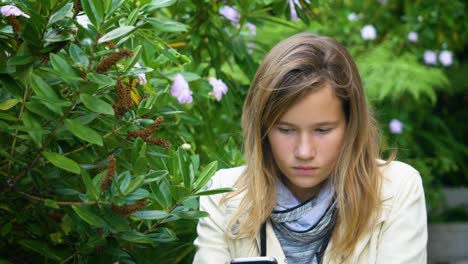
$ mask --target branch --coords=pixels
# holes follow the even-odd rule
[[[48,200],[52,200],[53,201],[59,205],[79,205],[77,206],[90,205],[96,204],[99,202],[81,202],[63,201],[57,201],[50,199],[44,198],[29,194],[19,191],[18,193],[23,195],[31,199],[44,202]]]

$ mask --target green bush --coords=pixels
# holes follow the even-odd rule
[[[0,247],[1,262],[22,263],[34,259],[38,262],[87,263],[115,262],[134,263],[191,263],[196,221],[207,214],[198,210],[198,196],[230,191],[226,189],[207,191],[203,188],[217,168],[242,165],[240,117],[244,97],[257,66],[269,49],[280,40],[296,32],[311,31],[332,36],[348,47],[358,63],[371,104],[375,107],[383,132],[382,147],[387,151],[397,147],[400,159],[416,167],[423,177],[429,211],[433,212],[442,206],[440,187],[447,184],[468,185],[466,133],[466,92],[468,88],[464,80],[467,64],[464,48],[468,39],[468,24],[463,1],[420,3],[403,3],[396,1],[287,1],[273,0],[249,1],[103,0],[62,0],[42,1],[0,1],[0,8],[15,3],[27,16],[8,17],[0,16]],[[193,93],[193,103],[180,103],[171,92],[175,76],[180,73]],[[439,57],[443,49],[452,52],[452,61],[427,65],[424,61],[425,50],[434,50]],[[229,90],[219,101],[215,96],[210,76],[225,82]],[[376,27],[375,39],[364,39],[360,32],[367,24]],[[220,14],[228,5],[240,12],[238,17]],[[396,119],[402,126],[402,132],[390,130],[389,121]],[[416,42],[408,39],[408,32],[417,32],[419,37]]]

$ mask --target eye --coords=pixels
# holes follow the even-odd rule
[[[283,133],[284,134],[288,134],[294,132],[294,129],[285,127],[278,127],[279,132]]]
[[[329,133],[332,129],[333,128],[317,128],[315,131],[320,134],[325,134]]]

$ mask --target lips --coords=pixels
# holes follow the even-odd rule
[[[295,174],[302,175],[310,175],[315,173],[318,169],[318,167],[306,166],[296,166],[298,167],[293,167],[293,170],[297,173]]]

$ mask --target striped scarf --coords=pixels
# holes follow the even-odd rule
[[[277,198],[277,205],[270,217],[274,231],[280,243],[289,263],[302,264],[321,263],[322,257],[332,233],[336,218],[337,209],[333,198],[334,191],[330,182],[328,182],[316,197],[302,203],[298,202],[286,187],[282,184],[278,185]]]

